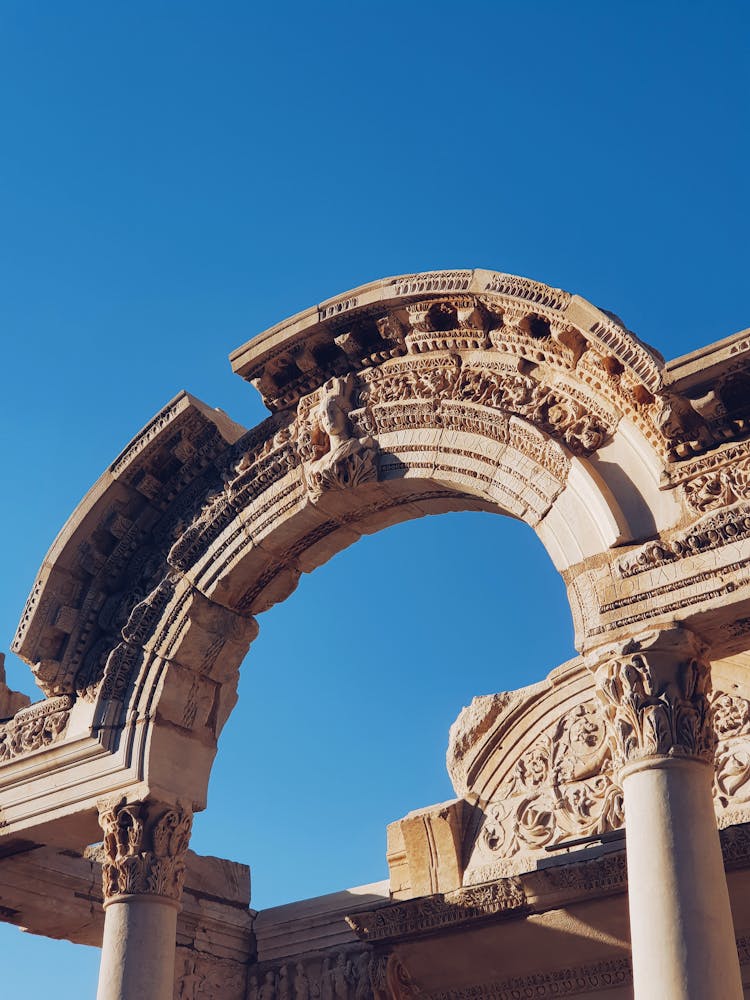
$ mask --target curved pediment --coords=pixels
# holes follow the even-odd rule
[[[623,792],[616,779],[603,702],[597,697],[594,675],[579,657],[554,670],[545,681],[514,691],[476,698],[459,716],[451,728],[447,758],[448,769],[461,806],[460,834],[455,837],[456,850],[461,859],[463,885],[535,869],[540,863],[569,847],[608,838],[624,827]],[[719,828],[750,822],[750,654],[744,653],[712,663],[713,690],[711,702],[717,738],[713,792]],[[414,868],[419,851],[412,850]]]
[[[615,318],[577,297],[521,277],[471,269],[384,279],[325,302],[260,335],[232,354],[233,369],[259,389],[273,414],[250,432],[183,392],[158,414],[111,465],[69,519],[41,567],[12,648],[31,665],[47,700],[24,711],[0,733],[0,756],[7,762],[85,736],[134,760],[139,778],[168,783],[161,761],[194,753],[193,775],[181,773],[176,794],[202,799],[219,732],[235,702],[238,669],[258,628],[254,617],[289,595],[299,579],[358,538],[402,520],[448,510],[483,510],[522,519],[536,531],[567,585],[579,649],[587,650],[646,622],[685,619],[725,651],[744,648],[750,615],[750,586],[737,575],[750,554],[748,446],[738,387],[750,349],[735,338],[705,362],[718,384],[729,386],[723,411],[710,401],[693,362],[668,365]],[[522,710],[527,727],[546,701],[541,695]],[[488,802],[495,793],[478,787],[473,776],[470,787]],[[596,721],[586,710],[575,732]],[[564,726],[551,743],[574,738]]]

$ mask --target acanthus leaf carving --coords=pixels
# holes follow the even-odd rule
[[[703,646],[695,635],[687,630],[674,628],[646,633],[620,647],[612,647],[591,656],[598,693],[606,712],[613,740],[615,761],[618,768],[657,757],[693,757],[712,764],[715,750],[715,735],[709,698],[711,689],[710,670]]]
[[[13,718],[0,725],[0,764],[25,754],[45,748],[62,737],[68,725],[73,700],[68,694],[51,698],[21,709]]]
[[[687,504],[692,511],[699,514],[729,506],[737,501],[750,500],[750,458],[745,458],[709,471],[688,480],[683,487]]]
[[[360,402],[371,413],[374,408],[396,403],[429,401],[433,410],[445,401],[470,404],[489,408],[509,416],[518,416],[535,425],[546,434],[562,442],[575,454],[590,454],[600,447],[614,430],[613,417],[595,407],[590,399],[576,398],[572,390],[556,384],[548,385],[509,367],[462,365],[460,355],[453,355],[401,362],[386,371],[363,372],[365,384],[360,393]],[[377,426],[379,421],[370,417],[370,426]]]
[[[185,856],[188,850],[192,821],[192,812],[180,806],[165,808],[148,803],[128,803],[123,799],[101,803],[99,819],[104,835],[102,849],[102,880],[105,903],[119,895],[148,894],[178,901],[181,895],[185,871]]]
[[[731,808],[736,808],[750,801],[750,701],[738,695],[731,695],[725,692],[716,692],[712,702],[714,726],[718,742],[715,759],[714,796],[718,807],[725,811]]]
[[[509,859],[520,854],[534,853],[567,840],[600,835],[620,828],[624,823],[622,789],[615,779],[605,716],[599,704],[593,700],[581,704],[564,715],[552,728],[521,754],[509,778],[493,795],[493,799],[484,809],[485,816],[478,837],[468,876],[471,881],[492,870],[497,858]]]

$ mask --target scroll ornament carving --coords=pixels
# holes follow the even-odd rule
[[[347,378],[331,378],[316,394],[301,400],[293,436],[297,452],[302,462],[303,474],[308,492],[313,500],[332,490],[339,490],[375,481],[377,477],[377,447],[370,436],[356,437],[349,416],[353,407],[354,379],[349,375]]]
[[[27,753],[42,749],[59,739],[66,729],[70,716],[73,700],[70,696],[64,695],[51,698],[21,710],[10,720],[0,726],[0,764]]]
[[[712,703],[715,730],[718,740],[715,763],[714,795],[718,806],[723,809],[740,806],[750,801],[750,702],[742,697],[718,691]]]
[[[423,992],[414,982],[403,962],[396,955],[391,955],[388,961],[386,972],[387,995],[395,1000],[407,1000],[424,996]]]
[[[529,998],[536,1000],[551,1000],[555,998],[593,993],[598,996],[615,987],[626,987],[632,984],[632,972],[630,960],[626,958],[617,958],[579,967],[568,967],[550,972],[544,972],[525,977],[513,977],[497,982],[481,984],[454,990],[442,990],[425,995],[425,1000],[519,1000]]]
[[[100,809],[99,821],[104,833],[102,869],[103,890],[105,903],[119,895],[136,894],[150,894],[178,901],[181,895],[185,871],[185,856],[188,848],[192,823],[192,813],[180,806],[161,810],[152,816],[152,807],[142,803],[127,804],[124,799],[113,803],[105,803]]]
[[[346,918],[348,924],[361,939],[368,941],[381,941],[417,934],[461,924],[486,917],[517,913],[526,907],[526,897],[520,880],[516,878],[501,878],[494,882],[479,886],[464,887],[451,893],[439,894],[392,904],[369,912],[360,912]]]
[[[556,726],[521,755],[508,782],[502,785],[485,810],[485,817],[472,867],[493,858],[532,852],[569,839],[599,834],[620,828],[623,824],[622,789],[613,777],[613,766],[604,715],[596,701],[590,701],[580,705],[561,719]]]
[[[709,666],[697,637],[685,630],[673,629],[647,633],[621,647],[604,654],[595,670],[597,689],[610,724],[614,745],[615,762],[617,768],[655,757],[693,757],[711,764],[714,760],[715,736],[709,699],[711,687]]]
[[[458,355],[436,363],[430,361],[417,367],[404,361],[384,373],[372,372],[360,394],[360,403],[369,409],[391,403],[430,399],[434,405],[443,400],[473,403],[526,419],[544,432],[561,441],[575,454],[590,454],[601,446],[614,429],[603,412],[594,412],[589,401],[578,400],[558,386],[546,385],[529,376],[510,370],[462,367]]]
[[[724,467],[709,471],[685,483],[684,488],[685,498],[689,508],[694,512],[700,514],[727,506],[737,501],[750,500],[750,458],[745,458]]]

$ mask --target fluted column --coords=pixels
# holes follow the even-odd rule
[[[128,803],[121,801],[102,804],[99,817],[104,834],[102,870],[105,920],[97,1000],[172,1000],[176,939],[176,927],[193,814],[182,808],[153,803]]]
[[[743,995],[730,905],[712,797],[713,764],[715,741],[710,708],[710,668],[703,645],[693,632],[675,627],[643,634],[626,643],[598,650],[587,659],[596,676],[597,691],[609,720],[615,763],[624,790],[630,922],[636,1000],[741,1000]]]

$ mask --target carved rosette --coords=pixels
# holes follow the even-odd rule
[[[598,695],[604,706],[609,725],[616,769],[666,757],[692,758],[713,764],[716,741],[709,698],[711,689],[710,665],[705,655],[705,648],[696,635],[684,629],[674,628],[644,634],[618,647],[608,647],[589,658],[589,664],[595,673]]]
[[[166,808],[149,803],[127,803],[124,799],[100,805],[99,821],[104,833],[102,867],[103,892],[105,905],[122,895],[152,895],[179,902],[183,886],[185,870],[185,857],[188,849],[192,823],[192,812],[180,806]]]

